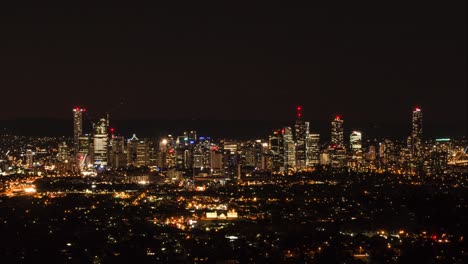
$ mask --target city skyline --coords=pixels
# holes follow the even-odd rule
[[[4,263],[266,263],[431,264],[468,263],[468,101],[466,61],[466,4],[461,2],[434,3],[354,2],[335,3],[322,1],[291,7],[285,2],[251,3],[198,3],[152,8],[145,6],[80,7],[66,3],[52,7],[17,6],[0,9],[0,99],[0,260]]]
[[[305,109],[301,106],[295,106],[292,110],[296,112],[287,120],[225,120],[190,118],[139,118],[124,120],[114,118],[112,114],[106,113],[94,113],[83,106],[74,106],[72,110],[74,114],[74,126],[79,126],[79,131],[91,133],[93,129],[93,123],[108,115],[112,124],[110,126],[117,134],[131,137],[135,133],[148,137],[160,136],[166,133],[179,133],[188,128],[194,129],[206,135],[210,134],[218,138],[231,138],[235,139],[262,138],[272,130],[286,126],[294,126],[294,119],[300,115],[300,119],[310,124],[310,133],[320,133],[322,139],[331,140],[330,127],[330,120],[344,117],[346,122],[343,128],[344,133],[348,134],[355,130],[364,132],[369,139],[387,138],[403,140],[412,132],[413,127],[412,122],[408,122],[408,111],[404,123],[387,123],[376,120],[372,122],[364,122],[357,120],[348,119],[346,114],[339,113],[328,117],[328,119],[314,120],[303,114]],[[0,121],[0,127],[3,133],[11,133],[28,136],[67,136],[74,131],[68,124],[70,119],[40,118],[25,118],[6,121]],[[428,114],[425,108],[424,120],[425,128],[423,139],[452,137],[453,138],[466,137],[466,131],[463,121],[451,125],[441,124],[434,124],[427,121]],[[422,108],[418,105],[406,110],[411,111]],[[75,138],[82,132],[74,133]],[[80,121],[75,121],[78,116]]]

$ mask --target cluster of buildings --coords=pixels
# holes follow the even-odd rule
[[[262,139],[241,141],[237,140],[214,140],[209,137],[199,136],[196,131],[188,131],[179,136],[169,135],[165,137],[152,139],[139,139],[135,134],[128,139],[116,134],[114,129],[109,126],[109,116],[103,117],[93,124],[93,131],[89,135],[83,132],[83,114],[86,110],[78,107],[73,109],[74,134],[72,147],[64,143],[59,146],[59,160],[68,162],[68,169],[87,175],[101,169],[116,169],[130,166],[139,167],[150,167],[166,172],[172,177],[184,174],[205,177],[215,176],[226,177],[261,176],[270,173],[291,173],[312,169],[319,165],[337,168],[347,168],[358,171],[389,171],[393,173],[440,173],[446,171],[450,165],[468,165],[466,152],[463,148],[463,142],[454,141],[449,139],[423,140],[423,111],[417,107],[412,111],[412,132],[406,141],[385,140],[363,141],[363,134],[359,131],[352,131],[349,135],[349,141],[345,141],[344,119],[338,115],[331,121],[330,142],[321,142],[320,134],[311,132],[309,122],[304,119],[302,106],[296,106],[297,114],[294,126],[288,126],[273,130],[271,134]]]

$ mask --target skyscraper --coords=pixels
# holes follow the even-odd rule
[[[361,150],[362,146],[362,136],[361,132],[357,131],[353,131],[350,136],[350,146],[353,151],[356,151]]]
[[[108,124],[108,119],[102,117],[98,122],[94,124],[93,143],[93,148],[94,146],[93,153],[94,165],[103,166],[108,166],[108,136],[107,132]]]
[[[314,166],[320,163],[320,148],[319,144],[320,138],[320,134],[309,134],[308,141],[308,155],[309,161],[308,165],[313,166]]]
[[[117,168],[122,167],[127,165],[126,161],[125,148],[125,141],[123,136],[113,136],[111,140],[111,150],[109,163],[112,167]]]
[[[331,143],[333,147],[344,147],[344,136],[343,125],[344,121],[338,114],[331,123]]]
[[[270,153],[272,157],[273,167],[277,170],[284,166],[284,142],[282,130],[274,130],[272,134],[269,137],[269,147]]]
[[[412,154],[415,156],[419,155],[421,150],[422,143],[423,121],[423,117],[421,109],[419,107],[415,107],[415,108],[412,114],[412,127],[411,142]]]
[[[307,144],[308,144],[307,140],[309,133],[309,123],[303,120],[302,110],[302,106],[297,106],[296,111],[297,109],[297,117],[295,127],[296,152],[296,167],[299,169],[306,168],[307,164]]]
[[[136,134],[132,134],[134,135],[127,141],[127,160],[128,164],[130,164],[134,166],[137,166],[137,157],[138,145],[140,141],[136,136]]]
[[[74,151],[77,152],[79,147],[79,137],[82,135],[83,131],[83,124],[82,113],[86,111],[86,110],[82,108],[77,107],[73,109],[73,113],[74,133],[74,142],[73,140],[74,147]]]
[[[283,140],[284,148],[283,146],[284,152],[284,162],[285,166],[291,167],[295,167],[296,163],[295,164],[296,161],[295,144],[291,127],[284,127],[282,130],[283,136]]]

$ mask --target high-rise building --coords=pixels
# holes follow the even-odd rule
[[[130,138],[127,142],[127,163],[137,167],[146,166],[148,166],[150,157],[149,155],[150,153],[150,145],[148,141],[146,140],[141,140],[137,138],[135,134],[133,134],[132,138]]]
[[[320,163],[320,147],[319,143],[320,139],[320,134],[309,134],[308,141],[308,155],[309,161],[308,165],[313,166],[314,166]]]
[[[276,170],[280,170],[284,165],[284,146],[282,130],[274,130],[272,134],[270,134],[269,139],[269,148],[272,159],[274,169]]]
[[[350,135],[350,144],[351,150],[356,151],[361,150],[362,146],[362,133],[358,131],[353,131]]]
[[[94,124],[93,145],[93,153],[94,165],[99,166],[108,166],[108,149],[109,143],[107,131],[108,125],[108,120],[105,118],[101,118],[98,122]]]
[[[88,134],[83,134],[78,137],[78,146],[76,150],[75,148],[76,168],[80,170],[81,170],[86,166],[93,164],[94,161],[92,153],[92,144],[90,141],[91,136]]]
[[[338,114],[331,123],[331,143],[333,147],[344,147],[344,136],[343,125],[344,121]]]
[[[297,117],[295,127],[296,152],[296,167],[299,169],[306,168],[308,159],[307,156],[307,141],[309,133],[309,123],[303,120],[302,110],[302,106],[297,106],[296,111],[297,109]]]
[[[285,166],[291,167],[295,167],[296,163],[296,148],[293,135],[292,128],[290,127],[284,127],[282,131],[283,135],[283,140],[284,148],[283,146],[284,152],[284,158],[283,158]]]
[[[78,152],[87,153],[85,154],[89,153],[90,149],[90,135],[88,134],[84,134],[80,136],[79,135],[78,142],[78,146],[77,150]]]
[[[222,153],[217,147],[213,147],[210,151],[210,164],[211,174],[215,174],[216,175],[222,174],[223,170],[223,157]]]
[[[134,135],[127,141],[127,160],[128,164],[130,164],[134,166],[137,166],[137,154],[138,144],[140,140],[136,137],[136,134],[132,134]]]
[[[136,161],[137,166],[147,166],[149,163],[149,155],[150,153],[149,142],[145,140],[142,140],[138,142],[137,147],[137,157]]]
[[[69,156],[69,149],[67,144],[65,143],[67,142],[63,142],[59,144],[58,149],[57,160],[63,162],[67,160]]]
[[[416,107],[413,112],[412,117],[412,126],[411,143],[412,151],[414,156],[416,156],[420,155],[420,153],[422,146],[423,121],[423,117],[421,109],[418,107]]]
[[[82,135],[83,131],[83,120],[82,115],[86,110],[82,108],[77,107],[73,109],[73,113],[74,131],[74,142],[73,140],[74,147],[74,151],[77,152],[79,147],[79,137]]]
[[[123,136],[113,136],[111,140],[111,151],[110,158],[109,162],[112,167],[117,168],[122,167],[127,165],[126,159],[125,148],[125,141]]]

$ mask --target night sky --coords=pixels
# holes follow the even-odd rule
[[[415,4],[394,5],[390,2],[358,4],[352,1],[347,5],[319,5],[309,8],[300,7],[292,8],[276,4],[253,6],[195,6],[180,8],[119,8],[111,9],[33,8],[1,9],[0,74],[1,99],[0,120],[33,117],[71,118],[73,106],[85,106],[90,113],[112,112],[113,118],[188,118],[236,120],[293,120],[295,104],[303,105],[305,118],[312,120],[330,120],[336,114],[341,114],[346,121],[366,122],[409,123],[413,106],[422,106],[425,122],[443,125],[461,123],[458,128],[465,129],[467,116],[466,58],[466,10],[463,1]]]

